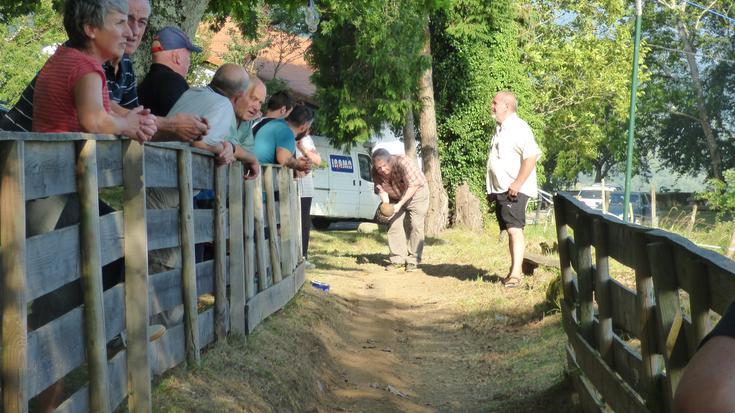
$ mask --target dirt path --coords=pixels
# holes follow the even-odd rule
[[[520,288],[506,291],[496,280],[508,261],[506,244],[489,235],[450,231],[428,244],[421,269],[415,272],[385,271],[380,264],[387,258],[383,234],[361,234],[354,231],[332,231],[313,234],[312,258],[318,269],[309,271],[302,292],[283,310],[270,318],[245,340],[234,337],[206,352],[200,370],[179,369],[160,381],[155,390],[154,412],[299,412],[316,413],[339,412],[409,412],[571,412],[570,392],[564,378],[564,338],[558,314],[547,313],[546,291],[556,273],[539,269],[534,276],[525,278]],[[310,287],[310,279],[330,283],[331,289],[327,294]]]
[[[319,411],[390,412],[467,412],[510,411],[506,401],[524,389],[507,388],[498,379],[508,373],[496,375],[493,370],[506,367],[494,363],[496,344],[490,335],[481,334],[458,322],[457,296],[467,287],[467,283],[453,278],[433,277],[422,272],[385,271],[377,265],[368,265],[365,271],[317,271],[310,276],[331,284],[331,295],[344,299],[350,315],[337,323],[334,333],[322,332],[329,355],[342,368],[337,379],[330,382],[328,396]],[[535,411],[549,401],[549,395],[543,395],[535,402],[526,403],[528,411]],[[561,409],[566,395],[562,391],[550,396]],[[512,328],[505,333],[514,333]]]

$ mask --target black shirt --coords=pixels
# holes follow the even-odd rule
[[[110,102],[115,102],[128,109],[134,108],[138,106],[138,100],[135,85],[135,77],[132,63],[126,54],[118,65],[118,72],[116,77],[110,65],[106,63],[103,67],[107,78],[107,84]],[[32,131],[33,103],[35,85],[38,75],[36,75],[22,93],[17,103],[5,114],[0,119],[0,130],[5,131],[28,132]]]
[[[141,104],[150,110],[155,116],[166,116],[170,110],[185,91],[189,89],[186,79],[165,65],[153,62],[148,73],[138,87],[138,94]]]

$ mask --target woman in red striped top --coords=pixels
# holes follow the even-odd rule
[[[120,57],[124,52],[126,41],[132,34],[127,22],[128,0],[67,0],[64,12],[64,26],[69,37],[68,42],[60,46],[40,71],[34,93],[33,132],[81,132],[122,135],[141,141],[150,140],[156,130],[155,117],[146,109],[139,107],[130,111],[123,117],[110,112],[110,108],[103,63]]]

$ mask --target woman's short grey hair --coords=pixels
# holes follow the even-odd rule
[[[381,160],[387,162],[391,159],[391,155],[386,149],[382,148],[377,148],[372,154],[372,159],[374,164],[376,160]]]
[[[67,0],[65,6],[63,23],[69,39],[69,46],[77,48],[84,48],[90,39],[85,32],[85,26],[89,26],[95,28],[100,28],[104,26],[106,16],[112,12],[118,12],[127,15],[128,11],[128,0]]]

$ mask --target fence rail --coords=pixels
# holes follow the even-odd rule
[[[735,296],[735,263],[721,255],[698,247],[683,237],[663,231],[627,224],[613,217],[591,209],[567,194],[556,194],[554,203],[564,298],[562,302],[563,326],[568,337],[567,354],[572,377],[586,411],[649,412],[671,412],[673,396],[684,368],[702,339],[710,331],[711,312],[722,314]],[[610,277],[609,268],[611,258],[635,271],[635,290],[629,289]]]
[[[105,136],[81,134],[0,133],[0,245],[2,280],[2,412],[28,412],[29,401],[61,379],[84,383],[56,409],[61,412],[112,411],[127,399],[128,411],[151,411],[151,377],[185,362],[196,366],[203,346],[223,340],[230,331],[245,334],[292,299],[304,282],[297,187],[288,170],[272,165],[263,166],[261,178],[243,182],[241,164],[217,167],[211,154],[182,144],[141,144]],[[149,343],[147,332],[151,317],[164,315],[183,306],[183,321],[169,324],[165,336]],[[100,216],[99,189],[118,187],[123,208]],[[104,270],[123,258],[125,279],[103,287]],[[171,250],[176,264],[164,270],[155,269],[149,257]],[[128,343],[122,351],[108,358],[107,343],[124,331]],[[213,190],[213,205],[195,210],[194,194]],[[212,243],[212,257],[198,261],[196,244]],[[74,297],[74,291],[82,291],[76,303],[56,306],[55,296]],[[199,302],[203,295],[214,295],[214,305],[208,308]],[[158,197],[163,203],[151,202]]]

